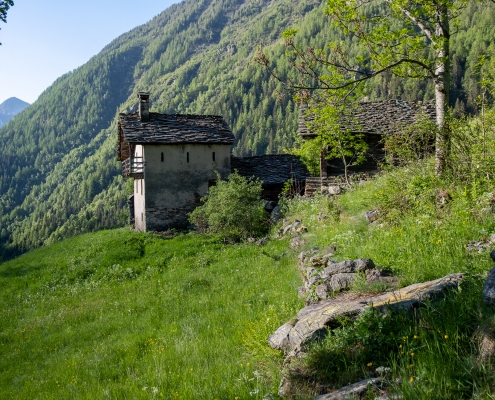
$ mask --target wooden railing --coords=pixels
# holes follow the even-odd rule
[[[144,178],[144,162],[143,157],[130,157],[123,161],[122,162],[122,175],[126,178],[132,177],[135,178]]]

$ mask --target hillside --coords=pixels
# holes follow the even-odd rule
[[[311,43],[320,47],[335,35],[327,26],[321,2],[316,0],[291,1],[287,0],[187,0],[169,8],[149,22],[117,38],[83,66],[61,77],[39,97],[37,101],[0,130],[0,251],[4,259],[41,245],[51,243],[72,235],[105,227],[124,225],[127,218],[125,202],[128,188],[119,174],[119,166],[115,160],[116,127],[115,113],[132,110],[136,107],[136,92],[142,90],[151,91],[152,111],[223,115],[237,136],[233,151],[238,156],[280,152],[291,145],[296,127],[297,108],[288,95],[277,101],[276,89],[281,89],[253,59],[257,46],[261,45],[269,53],[281,76],[293,74],[288,66],[280,33],[290,26],[299,26],[301,43]],[[485,52],[495,36],[494,28],[495,8],[489,5],[472,4],[463,17],[462,29],[455,37],[453,48],[457,108],[474,111],[478,90],[474,66],[479,55]],[[370,98],[397,97],[414,100],[431,98],[431,88],[424,82],[409,82],[387,77],[374,83],[370,89]],[[349,52],[358,51],[349,44]]]
[[[493,307],[484,306],[481,295],[484,275],[492,266],[488,254],[495,242],[494,165],[487,163],[472,171],[467,164],[457,163],[458,170],[439,179],[433,175],[433,160],[427,158],[384,173],[379,177],[344,190],[340,196],[297,197],[281,201],[285,219],[274,226],[264,246],[253,243],[224,244],[221,238],[192,233],[169,237],[121,229],[107,230],[78,236],[37,249],[0,265],[0,308],[4,310],[0,324],[0,385],[4,398],[120,398],[211,399],[276,398],[283,372],[291,398],[308,399],[356,381],[381,376],[390,382],[387,391],[407,399],[464,399],[493,397],[494,364],[480,361],[479,327],[495,327]],[[445,301],[427,302],[413,313],[389,311],[385,316],[369,313],[353,322],[352,316],[342,317],[323,339],[304,348],[304,354],[284,361],[285,355],[268,347],[267,338],[282,324],[293,319],[305,301],[297,295],[303,279],[297,264],[301,250],[311,255],[332,251],[331,260],[371,258],[377,268],[389,270],[402,286],[437,278],[454,272],[466,274],[460,290],[451,292]],[[457,126],[458,140],[474,144],[465,155],[461,149],[452,153],[456,161],[467,155],[474,166],[495,153],[495,109],[486,113],[486,121],[476,120]],[[367,284],[362,276],[351,285],[351,294],[358,296],[392,289],[385,284]],[[299,233],[281,227],[297,219],[307,228]],[[376,223],[367,222],[364,212],[371,209],[381,211]],[[484,123],[487,149],[477,147]],[[440,202],[438,191],[448,191],[445,202]],[[318,269],[318,256],[310,263]],[[316,302],[310,289],[307,299]]]
[[[0,104],[0,128],[4,125],[11,119],[16,115],[29,106],[29,103],[23,101],[15,97],[11,97]]]

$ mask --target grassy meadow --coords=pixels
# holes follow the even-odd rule
[[[262,398],[266,392],[276,390],[277,382],[267,378],[265,371],[277,372],[276,365],[263,364],[264,371],[258,370],[259,354],[267,355],[266,338],[278,326],[293,315],[301,304],[294,289],[299,283],[291,255],[285,255],[287,243],[274,241],[262,251],[255,244],[223,245],[217,240],[193,235],[182,235],[171,239],[119,229],[99,232],[69,239],[31,252],[15,260],[0,265],[0,388],[0,398],[11,399],[88,398],[133,399],[137,398],[208,399]]]

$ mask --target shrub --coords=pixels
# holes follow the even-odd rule
[[[208,195],[200,199],[204,204],[198,207],[190,214],[189,219],[196,226],[198,231],[222,235],[225,241],[233,242],[252,237],[260,236],[268,231],[268,214],[265,210],[261,199],[262,183],[259,179],[250,179],[241,176],[236,172],[229,176],[228,180],[221,180],[217,173],[218,180],[215,186],[210,187]]]

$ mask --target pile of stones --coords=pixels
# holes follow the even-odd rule
[[[323,255],[318,255],[318,249],[316,248],[306,251],[300,253],[298,257],[298,268],[302,276],[304,286],[298,288],[299,295],[306,298],[306,303],[310,304],[325,300],[333,294],[350,288],[353,283],[359,278],[364,279],[366,284],[368,285],[374,282],[383,281],[392,285],[396,282],[392,275],[391,271],[375,269],[375,265],[371,259],[364,258],[353,260],[348,260],[337,262],[331,259],[334,255],[332,251],[335,251],[337,245],[333,245],[324,250]]]

